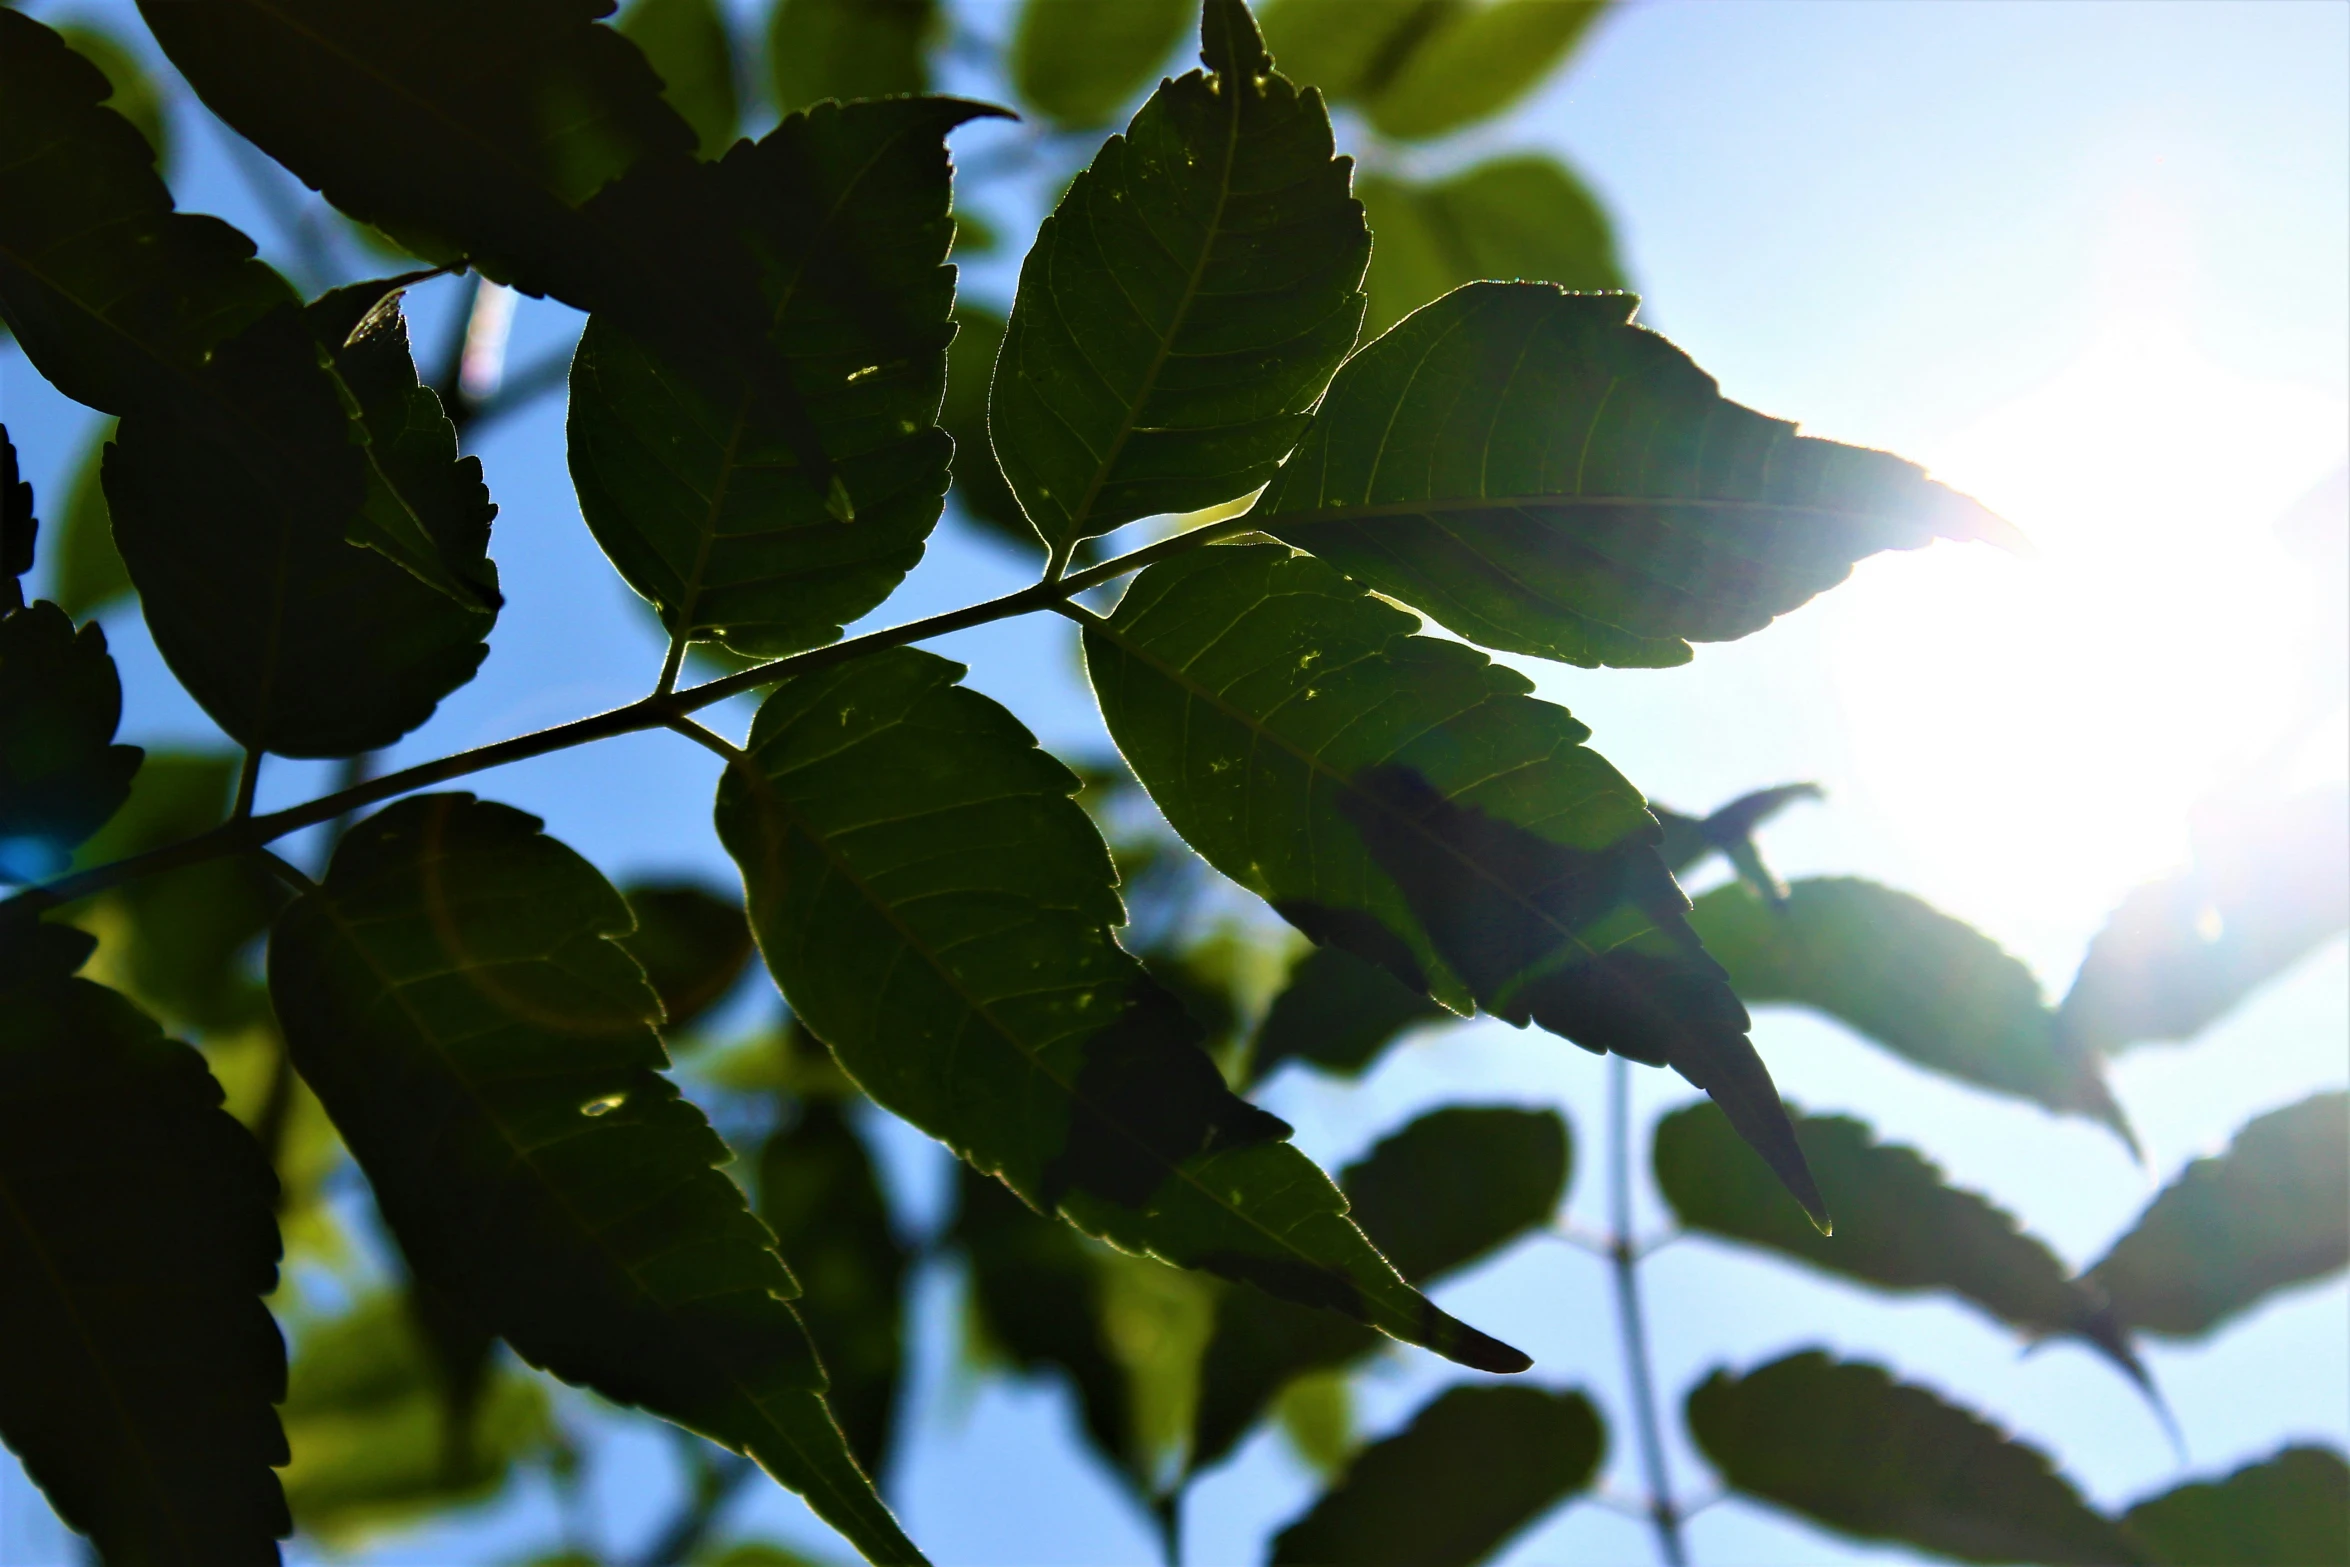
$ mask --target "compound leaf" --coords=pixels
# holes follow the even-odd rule
[[[1730,1488],[1846,1535],[1899,1542],[1933,1555],[1984,1563],[2026,1562],[2104,1567],[2139,1559],[2113,1525],[2090,1508],[2044,1454],[1924,1388],[1898,1382],[1880,1366],[1834,1361],[1822,1350],[1793,1353],[1741,1377],[1717,1368],[1686,1400],[1691,1435]]]
[[[2190,1482],[2132,1505],[2120,1520],[2122,1529],[2157,1567],[2197,1567],[2220,1562],[2248,1567],[2306,1567],[2350,1561],[2350,1467],[2338,1451],[2312,1446],[2291,1446],[2215,1481]]]
[[[718,797],[718,832],[744,872],[753,931],[787,1002],[864,1091],[1024,1197],[1112,1244],[1342,1310],[1398,1338],[1486,1369],[1522,1370],[1524,1357],[1445,1315],[1408,1287],[1347,1218],[1339,1191],[1287,1142],[1288,1126],[1229,1092],[1198,1040],[1198,1025],[1111,938],[1124,917],[1104,843],[1072,796],[1079,782],[998,705],[957,685],[960,665],[898,648],[788,682],[761,707],[745,760],[729,768]]]
[[[2115,1319],[2127,1327],[2169,1337],[2198,1337],[2253,1307],[2273,1292],[2341,1270],[2350,1260],[2350,1095],[2333,1090],[2259,1117],[2240,1128],[2225,1153],[2189,1162],[2085,1277],[2109,1298]]]
[[[852,100],[921,93],[930,87],[926,54],[942,23],[936,0],[780,0],[773,12],[769,37],[770,74],[778,110],[789,114],[825,98]]]
[[[669,882],[629,886],[623,891],[636,925],[620,944],[637,959],[662,1006],[664,1031],[671,1034],[687,1028],[734,989],[753,955],[754,945],[741,904],[695,883]]]
[[[121,685],[101,627],[93,622],[77,629],[59,606],[45,601],[0,613],[0,882],[40,880],[65,868],[74,849],[102,827],[126,802],[143,754],[139,747],[113,744],[121,707]]]
[[[90,937],[62,926],[19,924],[0,932],[0,1292],[0,1338],[9,1362],[0,1382],[0,1432],[65,1522],[92,1538],[104,1562],[203,1567],[272,1563],[290,1523],[274,1466],[287,1456],[274,1405],[285,1393],[284,1345],[262,1299],[276,1287],[279,1244],[272,1208],[276,1185],[255,1142],[221,1109],[222,1093],[199,1057],[110,990],[71,976],[92,950]]]
[[[1489,0],[1443,6],[1392,66],[1365,104],[1372,125],[1385,136],[1408,140],[1434,138],[1504,111],[1531,90],[1566,57],[1605,9],[1605,0]]]
[[[1363,1564],[1367,1567],[1465,1567],[1484,1560],[1563,1500],[1593,1483],[1607,1440],[1599,1415],[1585,1395],[1526,1387],[1464,1385],[1448,1389],[1417,1412],[1406,1429],[1365,1449],[1305,1516],[1289,1525],[1275,1540],[1270,1561],[1279,1564]]]
[[[1287,1060],[1303,1061],[1324,1070],[1350,1076],[1362,1073],[1400,1033],[1415,1026],[1451,1017],[1451,1013],[1395,978],[1387,969],[1336,946],[1315,947],[1297,962],[1257,1031],[1249,1059],[1250,1082],[1262,1082]]]
[[[728,1150],[660,1070],[667,1061],[652,1027],[660,1006],[635,962],[612,940],[630,930],[628,907],[598,873],[521,813],[460,794],[406,798],[344,836],[324,884],[289,907],[270,943],[270,986],[294,1061],[341,1131],[416,1273],[536,1365],[748,1453],[876,1562],[920,1560],[846,1449],[823,1399],[824,1374],[790,1301],[799,1290],[736,1187],[717,1170]]]
[[[1190,0],[1024,0],[1012,38],[1010,66],[1013,84],[1021,102],[1063,129],[1091,129],[1107,125],[1158,71],[1183,35],[1192,10]]]
[[[1364,175],[1354,186],[1376,239],[1366,284],[1369,306],[1364,326],[1366,336],[1380,335],[1413,311],[1464,284],[1488,278],[1551,282],[1581,293],[1626,288],[1606,213],[1577,177],[1554,157],[1527,155],[1489,160],[1439,182],[1420,183],[1385,175]]]
[[[1701,896],[1690,919],[1707,950],[1728,969],[1732,985],[1749,1005],[1792,1004],[1825,1013],[1872,1042],[1930,1071],[2108,1125],[2128,1143],[2132,1136],[2097,1059],[2061,1039],[2029,968],[1981,933],[1909,894],[1853,877],[1794,881],[1783,906],[1773,909],[1746,882],[1731,883]]]
[[[989,414],[996,455],[1029,520],[1059,560],[1081,539],[1149,514],[1191,511],[1242,496],[1267,481],[1298,441],[1331,376],[1354,342],[1364,304],[1360,286],[1370,242],[1359,205],[1348,195],[1349,160],[1336,159],[1321,98],[1275,73],[1241,0],[1208,0],[1202,18],[1202,71],[1163,83],[1122,134],[1109,139],[1044,222],[1026,259],[993,386]]]
[[[1087,621],[1087,667],[1113,739],[1174,826],[1206,859],[1313,937],[1385,966],[1400,981],[1463,1014],[1478,1006],[1520,1028],[1532,1021],[1589,1049],[1671,1067],[1716,1098],[1810,1212],[1825,1218],[1737,999],[1686,923],[1687,904],[1657,855],[1658,829],[1637,792],[1584,742],[1590,732],[1563,709],[1530,698],[1528,680],[1457,643],[1412,635],[1419,623],[1318,562],[1269,545],[1198,549],[1150,568],[1132,583],[1111,618]]]
[[[1254,510],[1266,530],[1486,646],[1592,666],[1666,666],[1688,661],[1691,642],[1742,638],[1843,580],[1857,560],[1883,550],[2001,534],[2007,525],[1892,455],[1796,435],[1794,426],[1722,399],[1714,381],[1663,338],[1629,322],[1637,301],[1628,295],[1572,295],[1545,283],[1472,283],[1423,308],[1353,357],[1332,382],[1312,430]]]
[[[718,158],[736,138],[740,121],[732,43],[726,17],[718,0],[636,0],[618,17],[618,30],[636,44],[662,82],[664,100],[693,128],[703,158]]]

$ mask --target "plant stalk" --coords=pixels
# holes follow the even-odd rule
[[[1610,1230],[1608,1253],[1617,1307],[1627,1386],[1632,1403],[1636,1437],[1649,1498],[1647,1513],[1656,1534],[1660,1557],[1668,1567],[1687,1567],[1681,1515],[1673,1500],[1660,1431],[1638,1276],[1639,1254],[1632,1227],[1628,1062],[1618,1055],[1608,1057],[1608,1143]]]

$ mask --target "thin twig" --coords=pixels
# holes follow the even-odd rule
[[[1628,1391],[1632,1401],[1637,1442],[1649,1496],[1648,1516],[1656,1533],[1660,1554],[1667,1567],[1684,1567],[1687,1562],[1680,1517],[1673,1501],[1656,1406],[1645,1323],[1638,1289],[1637,1258],[1632,1229],[1630,1164],[1629,1069],[1623,1056],[1608,1057],[1611,1262]]]
[[[231,819],[241,821],[252,816],[257,795],[258,782],[265,752],[257,747],[248,747],[241,768]]]

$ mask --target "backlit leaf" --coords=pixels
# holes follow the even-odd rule
[[[157,166],[168,169],[173,157],[165,98],[135,52],[109,30],[84,20],[62,21],[55,29],[71,48],[103,72],[112,90],[106,104],[129,121],[154,151]]]
[[[2205,1567],[2218,1562],[2237,1567],[2313,1567],[2350,1561],[2350,1469],[2339,1452],[2315,1446],[2290,1446],[2217,1480],[2186,1483],[2132,1505],[2121,1519],[2122,1529],[2158,1567]]]
[[[1132,583],[1112,617],[1088,621],[1086,664],[1113,738],[1170,822],[1206,859],[1320,942],[1342,946],[1462,1014],[1480,1007],[1520,1028],[1532,1021],[1587,1048],[1673,1068],[1715,1097],[1814,1215],[1824,1217],[1737,998],[1686,922],[1687,904],[1655,852],[1659,833],[1639,794],[1584,742],[1590,732],[1563,709],[1529,698],[1526,678],[1457,643],[1412,635],[1419,623],[1318,562],[1271,546],[1201,548],[1148,569]]]
[[[1548,281],[1576,291],[1622,290],[1626,286],[1605,212],[1577,178],[1553,157],[1525,155],[1489,160],[1439,182],[1422,184],[1385,175],[1364,175],[1355,185],[1376,241],[1366,286],[1369,302],[1365,336],[1378,336],[1413,311],[1466,283],[1488,279]]]
[[[1004,317],[983,306],[965,302],[955,308],[956,335],[949,349],[948,379],[939,422],[955,441],[953,464],[954,497],[968,519],[998,541],[1008,543],[1023,553],[1041,558],[1042,544],[1003,477],[992,448],[988,425],[988,398],[996,360],[1007,327]]]
[[[1590,666],[1665,666],[1688,661],[1691,642],[1743,638],[1846,578],[1854,562],[1879,551],[1998,534],[2006,525],[1892,455],[1796,435],[1794,426],[1722,399],[1713,380],[1663,338],[1629,322],[1637,301],[1627,295],[1571,295],[1547,284],[1473,283],[1424,308],[1354,356],[1333,382],[1309,435],[1255,508],[1264,528],[1483,645]]]
[[[624,893],[635,921],[635,929],[620,944],[638,960],[662,1005],[664,1030],[674,1037],[734,990],[755,950],[741,904],[690,882],[631,885]]]
[[[667,1061],[652,1027],[659,1004],[635,962],[613,940],[631,927],[626,904],[592,868],[518,812],[455,794],[401,800],[343,837],[324,885],[289,908],[270,942],[270,988],[296,1064],[335,1120],[420,1281],[445,1291],[534,1365],[674,1421],[754,1458],[876,1562],[920,1559],[852,1459],[823,1401],[824,1375],[790,1302],[799,1290],[736,1187],[716,1169],[729,1151],[660,1071]]]
[[[2127,1327],[2170,1337],[2199,1337],[2253,1307],[2275,1291],[2337,1272],[2350,1263],[2350,1097],[2338,1090],[2314,1096],[2246,1123],[2222,1154],[2189,1162],[2085,1277],[2109,1297],[2115,1318]]]
[[[1901,1383],[1879,1366],[1836,1361],[1814,1349],[1788,1356],[1741,1376],[1717,1369],[1687,1397],[1686,1413],[1691,1434],[1729,1488],[1849,1536],[1898,1542],[1932,1555],[1985,1563],[2025,1562],[2105,1567],[2138,1559],[2113,1524],[2092,1511],[2044,1453],[1922,1387]]]
[[[1607,1442],[1599,1416],[1584,1394],[1515,1386],[1455,1386],[1422,1408],[1405,1430],[1365,1449],[1315,1507],[1277,1536],[1270,1559],[1276,1564],[1364,1564],[1368,1567],[1466,1567],[1494,1555],[1506,1541],[1594,1480]]]
[[[634,0],[617,20],[618,29],[638,46],[663,84],[663,99],[694,129],[702,157],[718,158],[736,138],[739,120],[733,53],[726,17],[719,0]]]
[[[136,595],[128,571],[115,544],[102,479],[103,451],[115,434],[115,421],[102,421],[73,477],[62,516],[52,522],[56,537],[50,547],[52,596],[69,615],[81,620]]]
[[[1334,945],[1311,949],[1294,967],[1283,990],[1276,997],[1256,1035],[1249,1066],[1251,1081],[1263,1081],[1288,1060],[1303,1061],[1325,1071],[1351,1076],[1364,1072],[1399,1034],[1414,1026],[1451,1018],[1451,1013],[1395,978],[1387,969]]]
[[[1416,44],[1459,0],[1269,0],[1260,8],[1265,38],[1294,80],[1317,88],[1333,103],[1359,102],[1385,85]]]
[[[1755,831],[1797,800],[1821,800],[1825,793],[1817,783],[1802,782],[1749,792],[1702,818],[1684,816],[1652,801],[1650,807],[1665,832],[1661,850],[1669,870],[1679,879],[1712,852],[1733,856],[1740,844],[1750,844]]]
[[[925,92],[930,85],[926,54],[942,23],[935,0],[777,0],[768,40],[771,79],[778,109],[789,114],[826,98],[849,100]]]
[[[1058,557],[1080,540],[1144,515],[1195,510],[1247,494],[1270,478],[1304,432],[1313,406],[1356,338],[1369,238],[1319,97],[1274,72],[1241,0],[1208,0],[1202,19],[1202,58],[1207,67],[1161,85],[1122,134],[1109,139],[1045,221],[1025,262],[989,405],[995,453],[1029,520]]]
[[[262,1300],[276,1285],[279,1244],[271,1210],[276,1186],[254,1141],[219,1108],[222,1094],[194,1050],[169,1038],[118,995],[71,975],[92,949],[89,937],[59,925],[16,925],[0,931],[0,1307],[0,1432],[65,1522],[91,1536],[106,1563],[220,1567],[277,1562],[276,1541],[290,1526],[274,1466],[287,1455],[274,1404],[285,1392],[284,1346]]]
[[[98,830],[126,801],[143,754],[139,747],[112,744],[121,713],[121,684],[101,627],[93,622],[79,628],[54,604],[44,601],[0,613],[0,882],[40,880],[63,870],[76,847]]]
[[[1087,129],[1107,125],[1158,72],[1184,33],[1193,9],[1191,0],[1024,0],[1014,31],[1010,61],[1012,81],[1021,102],[1062,128]]]
[[[1536,86],[1573,49],[1605,7],[1604,0],[1473,0],[1444,7],[1365,103],[1372,125],[1384,135],[1406,140],[1436,137],[1503,111]]]
[[[895,649],[786,683],[760,709],[745,762],[729,768],[717,802],[719,834],[743,870],[754,932],[788,1003],[866,1093],[1047,1211],[1119,1246],[1342,1310],[1396,1337],[1486,1369],[1522,1369],[1524,1357],[1443,1314],[1408,1287],[1347,1218],[1339,1191],[1287,1142],[1288,1126],[1231,1093],[1198,1043],[1198,1028],[1111,938],[1124,917],[1101,836],[1070,796],[1079,782],[998,705],[957,685],[961,667],[912,649]]]

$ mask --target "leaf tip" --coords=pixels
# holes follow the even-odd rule
[[[1269,73],[1272,63],[1257,25],[1244,0],[1204,0],[1201,19],[1201,60],[1220,79],[1253,79]]]

